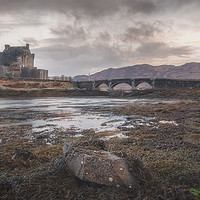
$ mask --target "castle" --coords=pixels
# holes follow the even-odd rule
[[[48,70],[41,69],[37,69],[37,67],[34,67],[34,61],[35,55],[31,53],[31,52],[29,48],[29,44],[26,44],[26,46],[16,46],[12,47],[9,45],[5,45],[5,48],[3,52],[0,52],[0,77],[15,77],[28,78],[43,79],[47,79],[48,77]]]

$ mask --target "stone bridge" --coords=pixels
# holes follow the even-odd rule
[[[156,89],[160,88],[171,89],[185,88],[192,89],[200,89],[200,80],[192,80],[172,79],[162,79],[142,78],[137,78],[135,79],[118,79],[104,80],[88,81],[72,82],[74,86],[79,88],[82,89],[91,90],[95,90],[99,89],[99,86],[103,84],[107,85],[108,86],[108,90],[112,91],[115,86],[122,83],[125,83],[131,86],[133,90],[138,88],[137,87],[137,86],[142,83],[148,83],[151,87]]]

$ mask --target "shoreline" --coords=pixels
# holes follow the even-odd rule
[[[21,88],[23,89],[0,89],[0,98],[17,97],[83,97],[87,96],[92,97],[101,97],[124,98],[138,98],[159,99],[188,99],[199,100],[200,98],[200,89],[150,89],[144,90],[122,91],[112,91],[110,92],[97,90],[95,91],[84,90],[68,89],[44,88],[46,89],[25,89]]]

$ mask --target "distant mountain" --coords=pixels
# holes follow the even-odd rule
[[[159,78],[180,79],[200,79],[200,63],[196,63],[192,62],[193,63],[187,63],[183,65],[179,66],[169,65],[154,66],[146,64],[141,65],[137,65],[119,68],[110,68],[96,73],[89,76],[84,75],[74,76],[74,81],[98,80],[110,79],[127,78],[133,78],[131,79],[138,78]]]

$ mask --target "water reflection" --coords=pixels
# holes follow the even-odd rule
[[[94,129],[95,132],[104,131],[111,131],[119,129],[126,121],[126,116],[119,116],[111,114],[103,114],[99,112],[94,111],[82,112],[82,108],[87,109],[87,107],[94,108],[103,108],[110,107],[123,106],[129,104],[154,103],[159,103],[160,101],[151,100],[143,99],[123,99],[101,98],[90,98],[78,98],[56,97],[51,98],[15,99],[0,99],[0,108],[1,116],[0,127],[11,126],[27,125],[31,125],[33,129],[33,132],[46,132],[58,128],[65,130],[69,129],[78,131],[86,129]],[[129,123],[128,127],[130,128],[134,127],[134,124]],[[57,116],[56,114],[62,114],[63,113],[64,115]],[[4,119],[8,118],[8,120]]]

